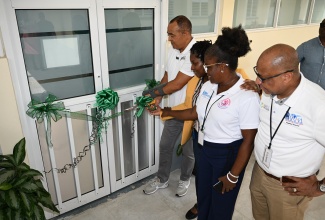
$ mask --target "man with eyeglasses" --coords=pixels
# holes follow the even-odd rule
[[[190,54],[190,50],[196,41],[194,39],[191,34],[192,30],[192,25],[190,21],[187,17],[181,15],[174,18],[170,21],[167,29],[168,39],[173,47],[168,51],[168,56],[165,68],[165,73],[161,81],[161,85],[158,89],[154,90],[149,93],[151,97],[155,98],[155,104],[159,105],[164,95],[169,95],[169,101],[168,105],[172,107],[180,104],[185,101],[187,85],[188,81],[195,75],[191,69]],[[159,189],[167,188],[172,163],[173,153],[173,149],[181,132],[182,132],[184,121],[173,119],[165,121],[159,147],[159,166],[157,176],[153,182],[148,184],[143,191],[147,195],[155,193]],[[190,178],[195,164],[192,142],[190,139],[182,148],[181,175],[175,195],[179,197],[186,195],[190,184]],[[154,114],[155,110],[151,113]]]
[[[282,44],[277,44],[265,50],[260,56],[254,69],[257,76],[256,82],[263,91],[260,108],[260,122],[254,144],[254,151],[256,162],[254,166],[250,185],[253,215],[255,219],[303,219],[310,200],[325,193],[325,179],[318,180],[316,175],[321,165],[325,152],[325,91],[321,87],[307,79],[300,73],[298,68],[299,64],[298,55],[295,49],[288,45]]]
[[[325,90],[325,19],[320,23],[319,32],[319,36],[303,43],[297,48],[300,64],[300,69],[306,78],[320,85]]]

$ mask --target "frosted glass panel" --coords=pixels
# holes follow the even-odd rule
[[[315,3],[312,16],[311,23],[321,23],[322,20],[325,19],[325,1],[323,0],[315,0]]]
[[[274,13],[275,15],[276,0],[250,0],[244,1],[240,0],[236,0],[235,3],[234,13],[233,26],[237,26],[240,24],[246,29],[252,29],[259,28],[272,27],[273,25]]]
[[[95,93],[94,77],[92,61],[89,24],[88,19],[88,10],[16,10],[16,13],[26,71],[32,98],[44,100],[46,96],[50,93],[58,97],[58,99],[63,99],[81,96]]]
[[[280,5],[280,9],[278,21],[278,26],[292,25],[299,24],[306,24],[307,22],[308,14],[310,6],[310,0],[282,0]]]
[[[168,0],[168,21],[179,15],[184,15],[189,18],[192,24],[192,33],[196,34],[199,33],[205,33],[214,32],[216,15],[216,6],[217,0],[190,0],[192,1],[186,0]]]
[[[105,18],[106,36],[109,73],[110,86],[112,89],[123,88],[144,84],[145,79],[154,79],[154,38],[153,9],[105,9]]]
[[[73,163],[71,152],[69,138],[73,139],[75,144],[74,149],[76,155],[83,151],[84,147],[89,144],[88,121],[77,119],[71,119],[73,133],[69,136],[68,129],[67,118],[63,118],[56,122],[52,121],[51,125],[52,135],[51,135],[57,168],[62,169],[65,165]],[[79,178],[76,182],[79,182],[82,194],[95,190],[93,169],[92,171],[93,164],[96,164],[98,181],[99,187],[103,187],[104,183],[102,172],[102,166],[100,146],[99,147],[100,141],[99,141],[91,147],[94,148],[96,161],[92,161],[91,152],[87,151],[85,155],[75,169],[73,168],[68,169],[66,173],[59,173],[58,175],[62,200],[67,201],[76,197],[77,195],[74,176],[74,170],[78,168]],[[46,177],[49,191],[55,204],[57,203],[56,191],[53,176],[53,172],[57,172],[57,169],[52,170],[53,168],[51,164],[48,147],[46,143],[46,136],[44,123],[38,124],[37,122],[37,127],[41,149],[44,167],[44,170],[48,172],[45,176]],[[92,115],[96,116],[96,110],[92,108]],[[83,114],[86,114],[86,111],[79,111]],[[74,184],[64,184],[68,182]]]

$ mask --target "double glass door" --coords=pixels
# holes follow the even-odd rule
[[[22,99],[26,103],[33,99],[44,102],[49,95],[54,95],[58,101],[62,101],[68,111],[96,116],[96,93],[109,87],[118,93],[120,100],[116,108],[108,114],[123,112],[122,116],[117,117],[109,121],[107,129],[98,141],[85,151],[94,125],[93,122],[69,117],[51,123],[51,136],[53,147],[48,146],[46,139],[46,121],[39,123],[27,117],[24,132],[28,145],[28,152],[36,152],[28,155],[34,168],[44,172],[44,182],[59,210],[63,213],[118,190],[152,174],[157,171],[157,155],[155,134],[158,124],[146,112],[139,118],[134,118],[134,112],[125,110],[133,106],[137,96],[140,96],[145,86],[145,80],[155,78],[156,67],[160,66],[159,47],[160,26],[159,13],[160,1],[125,1],[121,3],[105,0],[99,1],[95,0],[65,1],[12,0],[6,4],[10,24],[15,24],[16,28],[12,29],[13,41],[20,45],[15,52],[18,56],[15,63],[20,81]],[[75,158],[83,154],[77,165],[62,172],[58,170],[75,163]],[[27,111],[26,107],[20,111]]]

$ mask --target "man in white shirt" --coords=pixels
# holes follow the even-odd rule
[[[190,54],[190,50],[195,41],[191,35],[192,29],[192,25],[190,21],[187,17],[180,15],[170,21],[167,29],[168,39],[171,43],[172,47],[169,51],[164,75],[161,80],[161,84],[167,83],[162,89],[156,90],[154,96],[158,96],[155,99],[155,104],[159,105],[164,95],[169,95],[169,106],[172,107],[182,103],[185,101],[187,82],[195,75],[191,69]],[[165,188],[168,186],[168,182],[172,161],[173,149],[176,143],[178,137],[182,131],[184,122],[176,119],[170,119],[165,122],[160,142],[160,152],[158,173],[153,183],[148,184],[144,190],[144,194],[153,194],[159,189]],[[194,156],[192,144],[192,140],[189,140],[183,147],[183,155],[181,167],[181,174],[177,190],[176,191],[176,196],[184,196],[187,192],[190,183],[190,179],[194,165]]]
[[[282,44],[277,44],[265,50],[260,56],[254,69],[257,76],[256,82],[263,91],[260,112],[260,122],[255,140],[255,147],[254,151],[256,159],[250,186],[252,203],[253,215],[255,219],[302,219],[312,197],[323,195],[325,191],[325,180],[318,181],[315,175],[319,169],[325,152],[325,91],[318,85],[305,78],[299,71],[298,53],[290,46]]]

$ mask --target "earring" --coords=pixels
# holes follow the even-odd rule
[[[221,70],[221,74],[222,73],[225,71]]]

